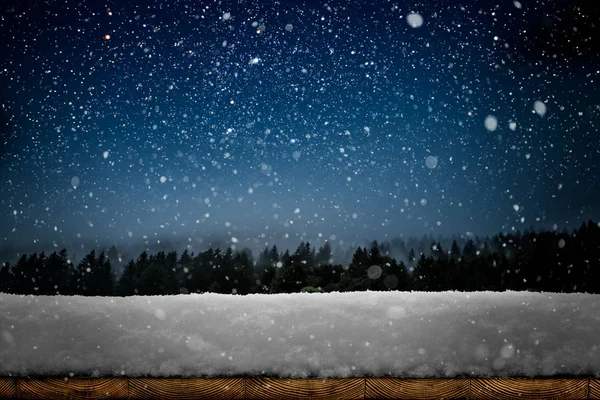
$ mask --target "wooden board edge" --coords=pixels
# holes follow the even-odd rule
[[[0,377],[0,399],[6,399],[15,398],[17,393],[16,386],[16,379],[13,377]]]
[[[149,378],[139,377],[137,378],[129,378],[129,399],[175,399],[179,400],[196,399],[226,400],[231,399],[245,399],[245,378],[241,377],[221,378],[217,377],[213,378]]]
[[[506,378],[472,378],[470,382],[470,389],[469,398],[474,400],[494,398],[499,400],[526,399],[536,400],[540,399],[573,400],[584,400],[588,398],[589,386],[589,378],[512,378],[508,377]]]
[[[590,378],[589,381],[588,399],[596,400],[600,400],[600,378]]]
[[[128,378],[58,378],[52,377],[42,378],[18,377],[16,380],[16,393],[14,398],[39,399],[70,399],[74,400],[117,399],[125,399],[129,397],[128,388]]]
[[[299,379],[259,377],[183,378],[124,377],[120,378],[76,378],[66,379],[47,377],[0,377],[0,399],[39,398],[50,399],[146,399],[150,398],[173,399],[287,399],[298,398],[331,400],[344,399],[440,399],[518,399],[544,399],[551,398],[564,400],[593,399],[600,400],[600,378],[480,378],[476,377],[454,378],[390,378],[386,377],[316,378]]]
[[[246,399],[298,399],[325,399],[329,400],[342,399],[355,400],[364,399],[365,385],[365,378],[310,378],[304,379],[282,378],[254,377],[248,377],[246,380]]]
[[[435,399],[458,399],[467,398],[469,394],[470,380],[468,378],[384,378],[372,377],[374,378],[366,378],[366,382],[365,399],[412,399],[416,400]]]

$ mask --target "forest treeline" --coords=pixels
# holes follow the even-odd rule
[[[210,249],[196,254],[185,251],[179,255],[175,252],[144,253],[121,266],[114,248],[106,253],[93,250],[75,265],[70,261],[66,250],[45,254],[24,255],[14,264],[4,263],[0,269],[0,292],[19,294],[104,296],[163,295],[212,292],[230,294],[309,292],[410,290],[429,291],[455,290],[466,291],[490,290],[494,291],[517,290],[600,293],[600,225],[590,221],[574,231],[500,234],[482,240],[477,238],[467,240],[461,247],[455,239],[447,249],[438,242],[432,242],[428,251],[418,254],[412,249],[406,249],[405,261],[399,261],[392,257],[389,243],[376,243],[356,249],[349,265],[334,264],[331,246],[327,243],[317,249],[307,242],[302,242],[294,252],[281,252],[274,246],[265,248],[255,260],[250,250]],[[404,242],[395,242],[396,251],[404,246]]]

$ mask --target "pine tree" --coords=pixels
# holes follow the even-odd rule
[[[91,296],[110,296],[114,294],[114,277],[112,273],[112,268],[110,262],[102,251],[97,258],[95,250],[91,250],[91,252],[82,259],[74,272],[70,286],[71,292],[78,295]]]
[[[426,257],[423,253],[415,266],[413,273],[413,280],[415,289],[425,291],[434,291],[439,290],[439,284],[440,280],[435,267],[435,260],[431,257]]]
[[[133,295],[138,293],[136,275],[137,277],[136,264],[132,258],[124,267],[123,272],[118,282],[117,290],[117,294],[121,296],[128,296]]]
[[[311,246],[309,242],[301,242],[294,254],[294,259],[302,266],[306,273],[308,273],[314,267],[315,261],[316,256],[314,250]]]
[[[215,282],[214,273],[215,252],[211,247],[206,251],[198,254],[193,260],[189,274],[186,275],[186,284],[181,284],[188,289],[190,293],[200,293],[208,291],[212,291],[210,286]]]
[[[359,246],[353,255],[351,264],[349,266],[348,271],[350,278],[355,279],[363,278],[366,276],[368,267],[370,266],[370,255],[365,248],[364,250]]]
[[[275,265],[280,261],[280,257],[281,258],[276,245],[275,246],[274,244],[269,253],[271,262],[274,266]]]
[[[94,282],[91,275],[95,269],[96,263],[96,257],[95,250],[91,250],[79,263],[72,278],[71,285],[71,292],[77,295],[88,295],[88,290],[93,289]]]
[[[13,280],[13,289],[14,293],[19,294],[27,294],[32,293],[31,288],[31,279],[30,274],[28,270],[28,261],[29,257],[27,255],[23,254],[12,268]]]
[[[107,253],[107,257],[111,264],[115,279],[119,278],[123,272],[123,265],[121,261],[121,256],[117,248],[113,244],[109,249]]]
[[[180,267],[178,263],[177,253],[174,250],[166,255],[165,266],[167,273],[166,290],[166,294],[179,294],[179,283],[178,279],[179,275],[179,269]]]
[[[265,247],[263,251],[259,253],[259,256],[255,268],[256,274],[260,282],[258,289],[259,292],[267,291],[275,271],[275,267],[271,260],[269,248]],[[267,272],[272,269],[272,275]]]
[[[0,293],[14,293],[14,287],[13,289],[14,280],[14,276],[12,272],[10,262],[5,262],[0,269]]]
[[[145,269],[149,266],[149,261],[147,252],[145,250],[138,258],[136,262],[132,260],[126,265],[119,281],[117,293],[122,296],[130,296],[139,294],[139,288],[140,278]]]
[[[406,291],[411,289],[411,277],[407,271],[405,266],[403,262],[397,263],[396,259],[392,259],[389,263],[390,264],[385,266],[383,276],[382,274],[382,279],[383,287],[379,290],[391,290]]]
[[[185,267],[190,265],[193,260],[188,251],[188,249],[185,249],[180,258],[178,262],[182,267]]]
[[[96,284],[98,289],[95,295],[102,296],[110,296],[114,295],[115,282],[115,278],[114,274],[112,270],[112,265],[109,259],[105,255],[103,251],[97,259],[96,272]]]
[[[269,292],[279,264],[280,264],[280,256],[277,248],[274,244],[269,253],[269,265],[261,271],[260,275],[260,279],[263,286],[262,287],[263,290]]]
[[[477,249],[473,240],[468,240],[463,249],[463,257],[468,261],[472,260],[476,257],[477,253]]]
[[[301,288],[305,286],[305,274],[303,265],[300,261],[296,261],[295,258],[290,256],[288,251],[286,251],[282,258],[283,265],[279,268],[277,270],[271,286],[271,293],[288,293],[299,292]]]
[[[332,260],[332,251],[331,246],[328,241],[326,241],[323,246],[320,247],[316,256],[316,264],[319,265],[327,264],[331,264]]]
[[[223,254],[218,248],[215,252],[213,271],[214,282],[218,285],[219,289],[218,293],[231,294],[234,288],[233,275],[234,275],[233,256],[233,250],[229,247]]]
[[[193,263],[193,258],[190,254],[187,249],[185,249],[176,265],[175,280],[175,287],[176,285],[175,293],[185,294],[189,293],[188,281],[191,276],[192,265]]]
[[[413,268],[415,264],[416,260],[416,256],[415,252],[413,248],[411,248],[408,255],[408,264],[410,268]]]
[[[373,242],[369,253],[368,254],[368,261],[369,267],[373,265],[377,265],[381,267],[382,267],[386,260],[386,256],[385,258],[381,253],[378,244],[377,246],[377,242]]]
[[[453,240],[451,246],[451,257],[456,260],[460,259],[462,255],[460,248],[456,240]]]
[[[40,294],[50,295],[61,294],[68,294],[69,273],[68,258],[66,249],[63,249],[58,252],[54,252],[46,259],[44,269],[44,275],[40,288]]]
[[[234,254],[233,263],[233,272],[232,276],[233,282],[233,286],[232,293],[239,294],[247,294],[251,293],[254,286],[255,286],[254,277],[254,268],[250,249],[245,249]]]
[[[170,280],[167,263],[167,258],[163,250],[156,254],[157,255],[150,256],[148,265],[141,273],[138,283],[139,295],[159,295],[172,294],[169,286]]]

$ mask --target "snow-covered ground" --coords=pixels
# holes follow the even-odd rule
[[[214,294],[123,298],[87,297],[37,297],[0,294],[0,376],[31,374],[65,376],[194,376],[267,375],[303,377],[394,376],[416,377],[469,375],[486,376],[545,376],[571,374],[600,375],[600,295],[515,292],[442,293],[361,292],[357,293],[292,294],[236,296]]]

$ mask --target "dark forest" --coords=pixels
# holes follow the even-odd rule
[[[448,248],[443,248],[440,242],[431,242],[428,252],[417,252],[398,239],[390,243],[372,242],[370,246],[357,247],[348,265],[335,264],[331,246],[327,243],[317,249],[307,242],[302,242],[294,252],[280,252],[276,246],[266,247],[255,260],[250,250],[210,249],[196,254],[185,251],[179,255],[175,252],[144,253],[124,264],[120,262],[117,250],[113,247],[106,252],[93,250],[76,265],[71,262],[66,249],[48,255],[44,253],[24,255],[13,265],[5,262],[0,270],[0,292],[29,295],[73,295],[96,296],[167,295],[210,292],[228,294],[358,291],[443,291],[447,290],[470,291],[496,291],[515,290],[600,293],[600,226],[591,220],[572,232],[528,232],[496,235],[492,237],[468,239],[462,247],[455,239]],[[406,251],[406,261],[399,261],[390,255]]]

